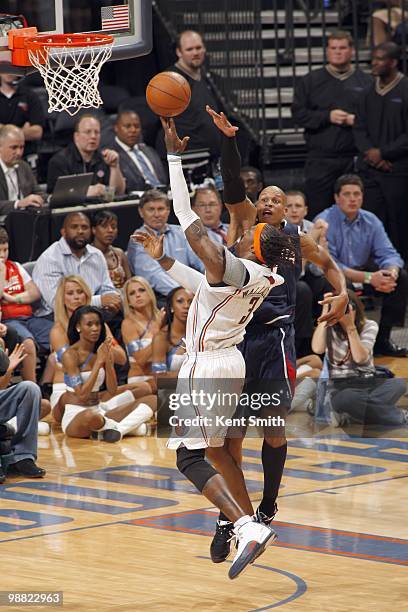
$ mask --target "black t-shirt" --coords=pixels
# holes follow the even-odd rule
[[[212,119],[205,109],[206,105],[209,105],[217,111],[219,110],[218,105],[209,87],[204,78],[199,81],[193,79],[174,64],[167,70],[176,72],[182,75],[188,82],[191,88],[191,100],[187,109],[181,114],[175,118],[176,129],[180,137],[189,136],[188,150],[208,148],[212,156],[217,158],[220,156],[221,134],[217,127],[214,124]],[[157,147],[161,156],[164,157],[165,153],[163,138],[161,136],[158,140]]]
[[[39,98],[34,92],[26,88],[18,87],[15,93],[10,97],[6,96],[0,91],[0,124],[13,124],[21,128],[27,122],[33,125],[39,125],[44,128],[45,122],[45,115]],[[26,142],[24,154],[25,155],[35,152],[36,148],[36,141]]]
[[[109,185],[110,169],[105,163],[101,155],[97,149],[94,154],[91,160],[87,162],[83,159],[79,151],[74,143],[70,143],[68,146],[57,153],[52,157],[48,165],[47,184],[47,189],[48,193],[52,193],[54,189],[58,176],[63,176],[93,172],[92,184],[101,183],[105,185]]]

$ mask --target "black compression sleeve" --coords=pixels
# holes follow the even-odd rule
[[[241,164],[241,160],[235,137],[229,137],[223,136],[221,152],[221,170],[224,186],[224,201],[228,204],[235,204],[244,201],[246,196],[244,184],[240,176]]]

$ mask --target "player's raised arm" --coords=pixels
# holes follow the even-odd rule
[[[188,241],[194,251],[204,264],[208,283],[217,283],[222,281],[225,270],[225,260],[223,247],[209,238],[206,229],[198,216],[191,210],[190,197],[182,169],[181,156],[187,145],[188,137],[184,137],[182,141],[178,136],[173,119],[166,120],[162,118],[162,123],[165,134],[165,139],[169,169],[170,183],[173,199],[173,208]]]
[[[241,165],[241,160],[236,141],[235,135],[239,128],[231,125],[224,113],[218,113],[208,106],[205,108],[212,118],[214,123],[223,134],[221,153],[221,170],[224,186],[224,197],[225,203],[230,215],[230,221],[227,239],[229,245],[233,244],[245,231],[254,225],[256,218],[256,209],[252,202],[246,197],[244,184],[240,175]]]

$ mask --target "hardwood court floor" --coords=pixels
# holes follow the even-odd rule
[[[341,430],[335,430],[335,439],[324,429],[314,438],[291,438],[276,524],[279,542],[268,549],[255,565],[234,582],[227,579],[228,563],[215,565],[208,559],[210,538],[215,518],[214,512],[175,470],[174,453],[166,450],[163,440],[130,438],[114,445],[93,441],[69,440],[56,430],[47,438],[40,438],[39,464],[47,469],[47,477],[42,481],[10,479],[0,487],[0,554],[2,573],[1,590],[34,591],[64,591],[64,610],[97,611],[221,611],[242,612],[281,609],[322,612],[403,610],[408,598],[408,537],[407,518],[408,496],[408,439],[391,440],[390,436],[364,440],[341,438]],[[245,445],[245,469],[254,503],[260,498],[262,477],[259,459],[260,440],[250,439]],[[295,415],[301,429],[303,417]]]

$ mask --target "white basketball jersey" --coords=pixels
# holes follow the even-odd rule
[[[189,310],[186,333],[186,349],[188,353],[193,353],[228,348],[239,344],[243,339],[246,326],[252,318],[254,311],[258,308],[269,293],[272,285],[276,286],[281,284],[285,281],[281,276],[272,272],[269,268],[245,259],[240,259],[249,272],[249,281],[241,290],[231,286],[214,287],[209,285],[205,277],[198,288]]]

